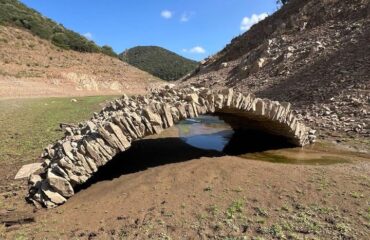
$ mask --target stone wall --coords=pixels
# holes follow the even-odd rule
[[[220,113],[240,117],[239,125],[251,128],[258,128],[274,134],[283,136],[296,146],[302,146],[315,140],[314,132],[297,120],[290,108],[290,104],[257,98],[251,94],[238,93],[232,89],[214,90],[193,87],[178,89],[167,86],[163,89],[155,90],[147,96],[124,96],[109,103],[99,114],[95,113],[91,120],[81,123],[76,127],[66,127],[65,132],[65,137],[45,149],[42,155],[44,162],[42,171],[38,174],[31,175],[29,179],[29,194],[28,199],[36,204],[41,204],[49,209],[65,203],[74,193],[74,187],[87,181],[98,169],[109,161],[117,154],[130,148],[132,142],[146,136],[160,133],[164,129],[169,128],[183,119],[195,117],[202,114]]]

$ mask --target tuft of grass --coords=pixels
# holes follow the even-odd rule
[[[365,196],[363,194],[356,192],[350,192],[350,196],[357,199],[359,198],[363,198]]]
[[[283,233],[283,228],[279,225],[277,224],[275,224],[271,226],[270,230],[270,234],[274,237],[280,239],[284,239],[286,238],[284,232]]]
[[[123,239],[122,240],[127,238],[128,236],[127,230],[125,228],[121,228],[118,233],[118,235],[119,239]]]
[[[243,211],[244,202],[241,200],[236,200],[238,201],[234,201],[226,210],[226,215],[228,219],[232,219],[238,214],[242,213]]]
[[[337,223],[335,227],[340,233],[345,235],[352,231],[351,227],[348,225],[344,223]]]
[[[268,215],[268,211],[262,208],[258,207],[254,208],[254,211],[255,209],[257,215],[260,216],[264,217],[268,217],[269,213]]]
[[[305,212],[301,212],[294,216],[292,216],[292,218],[294,222],[294,230],[297,232],[308,234],[308,233],[312,233],[316,234],[317,233],[321,230],[321,226],[319,222],[312,218],[307,214]]]
[[[27,235],[23,233],[19,233],[15,235],[17,236],[14,237],[14,240],[28,240],[27,236],[25,236]]]
[[[207,213],[208,211],[211,215],[215,216],[219,211],[219,209],[217,205],[209,205],[211,206],[207,207],[206,211],[207,209]]]
[[[281,210],[288,212],[291,212],[292,211],[291,207],[289,207],[286,203],[285,205],[281,207]]]

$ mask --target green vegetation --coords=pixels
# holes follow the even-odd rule
[[[237,214],[242,213],[243,209],[244,202],[240,200],[233,202],[226,210],[226,215],[228,219],[233,219]]]
[[[95,97],[88,97],[76,98],[78,102],[71,102],[71,98],[57,98],[35,99],[27,99],[5,100],[0,101],[0,124],[7,127],[2,128],[2,133],[0,141],[0,164],[4,163],[8,164],[16,162],[25,162],[34,161],[40,154],[43,148],[63,135],[59,128],[59,123],[75,123],[92,117],[93,111],[98,111],[103,107],[98,104],[114,97],[110,96],[97,96]]]
[[[106,45],[105,45],[103,46],[102,47],[102,52],[107,55],[114,57],[118,57],[118,56],[110,46]]]
[[[197,67],[198,63],[195,61],[187,59],[163,48],[155,46],[140,46],[127,50],[119,55],[120,59],[138,68],[162,79],[170,81],[176,80],[184,76],[192,71]]]
[[[14,26],[28,30],[35,35],[43,39],[49,40],[55,45],[62,48],[83,52],[100,52],[112,56],[117,56],[109,46],[100,47],[93,42],[73,31],[67,29],[62,25],[57,23],[34,10],[29,8],[17,0],[0,0],[0,25],[7,25]]]

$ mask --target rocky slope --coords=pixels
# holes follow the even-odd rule
[[[63,96],[99,95],[112,94],[119,95],[123,92],[130,94],[144,93],[149,88],[162,84],[161,80],[118,59],[101,53],[83,53],[75,51],[62,49],[54,45],[49,40],[44,40],[34,35],[30,32],[26,30],[13,27],[0,25],[0,98],[29,97]]]
[[[240,36],[232,40],[228,46],[217,54],[203,61],[200,67],[189,78],[181,80],[181,84],[193,84],[210,87],[225,86],[252,91],[259,97],[267,97],[275,100],[292,102],[299,116],[322,133],[322,137],[335,136],[338,142],[344,137],[354,138],[363,142],[369,149],[370,123],[370,91],[370,47],[369,43],[370,35],[370,0],[292,0],[281,9]]]
[[[155,46],[139,46],[127,50],[119,55],[120,59],[136,67],[152,74],[164,80],[172,81],[180,78],[192,71],[198,66],[198,62],[185,58],[175,53],[163,48]]]

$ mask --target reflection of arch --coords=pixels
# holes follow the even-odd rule
[[[63,203],[74,194],[73,187],[87,181],[98,169],[109,161],[117,154],[130,148],[132,142],[149,135],[158,134],[164,129],[172,126],[181,120],[195,117],[202,114],[214,114],[219,115],[235,129],[239,128],[257,130],[282,137],[295,146],[302,146],[310,142],[309,129],[297,120],[291,111],[289,103],[283,103],[257,98],[250,94],[244,94],[228,89],[213,91],[202,88],[198,89],[193,87],[181,89],[173,89],[167,86],[166,89],[156,90],[147,96],[129,97],[125,96],[110,103],[100,113],[95,115],[92,119],[81,124],[77,127],[66,127],[66,137],[47,147],[43,154],[45,170],[42,174],[30,176],[30,190],[29,199],[42,204],[47,207],[54,207]]]

